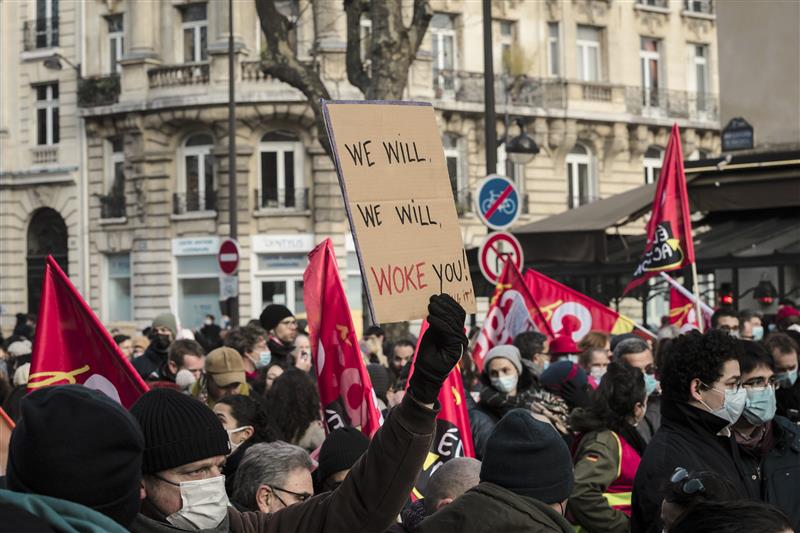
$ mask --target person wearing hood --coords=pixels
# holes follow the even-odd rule
[[[527,409],[515,409],[510,411],[497,423],[488,440],[480,469],[480,483],[422,522],[416,531],[421,533],[490,532],[524,531],[534,533],[554,532],[573,533],[574,529],[564,517],[568,500],[573,488],[573,469],[569,450],[557,432],[549,423],[540,421]]]
[[[797,475],[800,470],[800,427],[781,416],[776,416],[776,386],[773,361],[769,354],[759,343],[742,341],[743,352],[738,358],[741,371],[742,386],[747,395],[744,412],[737,422],[731,428],[735,438],[745,456],[760,464],[762,500],[783,510],[793,523],[795,529],[800,530],[800,494]]]
[[[643,375],[639,370],[616,363],[611,363],[605,376],[593,395],[594,403],[589,408],[578,408],[571,414],[569,422],[572,429],[578,433],[573,453],[575,464],[575,483],[568,507],[573,522],[585,529],[597,532],[613,532],[626,533],[629,529],[629,519],[631,512],[631,492],[635,475],[646,445],[644,440],[635,427],[644,417],[647,399]]]
[[[294,348],[294,342],[298,333],[297,322],[295,317],[291,311],[285,306],[278,304],[270,304],[264,308],[260,316],[259,320],[263,329],[268,333],[267,346],[273,360],[278,360],[289,366],[292,360],[291,354]]]
[[[63,532],[82,531],[126,532],[139,511],[139,491],[144,445],[144,438],[136,420],[117,403],[104,394],[79,385],[61,385],[34,390],[22,400],[20,418],[10,440],[6,480],[7,490],[0,490],[3,524],[9,526],[6,510],[21,510],[37,516],[54,530]]]
[[[533,380],[531,373],[522,365],[519,351],[514,345],[498,345],[489,350],[483,362],[484,368],[480,378],[482,386],[478,403],[469,410],[475,452],[478,459],[482,457],[490,434],[499,420],[510,410],[521,407],[529,410],[534,401],[532,388]]]
[[[463,329],[466,313],[458,303],[447,295],[435,295],[430,298],[428,320],[430,327],[422,338],[414,372],[402,403],[393,410],[372,438],[366,453],[351,469],[340,486],[332,491],[309,498],[274,513],[241,512],[230,506],[220,468],[230,450],[230,438],[215,414],[201,403],[181,393],[167,389],[152,390],[144,394],[130,410],[142,428],[145,439],[141,493],[143,498],[141,511],[131,528],[134,533],[175,533],[183,531],[205,531],[209,533],[261,533],[302,532],[349,533],[357,531],[383,531],[390,526],[400,512],[428,455],[436,425],[437,411],[434,407],[442,385],[465,351],[467,342]]]
[[[660,511],[663,496],[661,489],[668,481],[677,467],[682,467],[690,471],[711,471],[728,478],[734,485],[741,499],[760,499],[760,483],[758,471],[744,459],[729,428],[738,421],[745,408],[747,393],[740,385],[741,374],[738,360],[743,350],[740,342],[725,331],[710,330],[702,334],[694,330],[671,341],[661,371],[662,401],[661,405],[662,423],[644,453],[635,478],[632,502],[631,531],[635,533],[647,531],[661,531]]]
[[[149,344],[143,355],[134,359],[132,363],[135,370],[146,381],[174,381],[174,375],[170,376],[167,366],[169,349],[172,342],[176,339],[177,331],[177,322],[175,316],[171,313],[162,313],[155,318],[150,329]]]

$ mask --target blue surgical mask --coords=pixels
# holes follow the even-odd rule
[[[783,372],[775,375],[775,379],[777,383],[779,383],[781,387],[790,388],[794,386],[797,381],[798,377],[798,370],[796,367],[793,371]]]
[[[645,373],[644,377],[646,389],[646,394],[648,397],[653,394],[656,390],[658,386],[659,382],[656,378],[654,374]]]
[[[764,335],[764,327],[762,326],[754,326],[752,329],[753,340],[755,341],[759,341],[763,339]]]
[[[747,393],[743,387],[736,391],[726,389],[722,392],[712,387],[708,389],[724,395],[723,405],[717,409],[712,409],[704,402],[700,401],[712,414],[732,424],[738,421],[744,411],[747,398]]]
[[[265,351],[260,353],[259,361],[255,364],[256,368],[261,368],[265,367],[270,364],[271,360],[271,352]]]
[[[776,398],[774,388],[771,385],[759,390],[746,390],[747,398],[743,415],[747,421],[756,426],[762,425],[768,422],[774,418],[776,411]]]

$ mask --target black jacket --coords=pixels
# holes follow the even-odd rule
[[[142,356],[135,358],[132,363],[134,368],[143,380],[150,381],[166,380],[175,381],[173,376],[171,380],[166,374],[166,369],[168,358],[168,350],[162,350],[156,347],[152,341]]]
[[[791,422],[786,418],[778,416],[774,420],[772,429],[774,433],[774,446],[762,461],[762,484],[764,501],[778,507],[786,513],[795,529],[800,531],[800,426]]]
[[[776,391],[777,407],[777,414],[783,417],[790,418],[788,411],[791,410],[796,410],[800,411],[800,380],[799,378],[791,388],[780,388]]]
[[[760,499],[760,489],[757,462],[747,460],[740,455],[738,445],[733,437],[717,435],[728,425],[725,421],[710,413],[687,404],[662,397],[661,410],[662,417],[661,426],[645,450],[635,478],[632,500],[631,532],[635,533],[648,531],[661,532],[660,512],[664,491],[671,475],[677,467],[683,467],[691,471],[712,471],[727,478],[737,489],[742,499]]]

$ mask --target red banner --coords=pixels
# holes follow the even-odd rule
[[[109,333],[53,258],[48,256],[45,272],[28,384],[28,391],[46,386],[68,384],[81,384],[89,388],[101,391],[128,409],[148,388],[114,341]]]
[[[304,274],[304,300],[311,337],[311,346],[316,347],[315,358],[315,367],[326,432],[345,426],[355,426],[370,438],[384,422],[362,357],[345,293],[339,274],[332,242],[328,238],[308,254],[309,262]]]
[[[660,272],[676,270],[695,262],[688,197],[679,129],[674,123],[666,150],[652,208],[652,213],[647,225],[647,242],[642,259],[624,293],[626,293]]]
[[[506,261],[491,302],[489,311],[484,321],[475,346],[473,350],[472,357],[478,369],[482,371],[485,354],[494,346],[512,343],[514,337],[525,331],[542,331],[551,340],[555,339],[555,335],[548,322],[542,318],[542,312],[537,301],[530,292],[515,264],[511,261]]]
[[[442,463],[457,457],[475,457],[474,448],[466,402],[466,398],[461,377],[459,364],[451,372],[443,384],[438,397],[440,405],[440,411],[437,417],[435,434],[428,455],[412,492],[413,498],[422,498],[428,481],[430,477]],[[413,365],[416,359],[422,337],[428,327],[427,320],[423,320],[409,376],[409,381],[414,369]]]
[[[670,287],[670,300],[669,323],[677,327],[681,333],[685,333],[694,329],[699,329],[699,324],[697,320],[696,308],[693,301],[677,290],[674,287]]]
[[[541,316],[556,335],[570,334],[576,344],[590,331],[597,330],[613,334],[620,334],[632,332],[635,326],[633,321],[621,315],[612,309],[593,299],[562,284],[532,269],[528,269],[525,274],[525,283],[541,309]],[[540,329],[544,328],[542,321],[535,315],[534,320]]]
[[[10,440],[15,424],[3,409],[0,407],[0,476],[4,476],[6,474]]]

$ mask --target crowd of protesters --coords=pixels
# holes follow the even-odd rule
[[[680,334],[665,324],[653,339],[593,331],[580,339],[528,331],[486,352],[480,371],[469,355],[476,335],[464,335],[465,313],[457,303],[445,295],[431,298],[428,332],[422,338],[391,338],[377,325],[366,329],[360,348],[385,422],[371,440],[353,427],[324,433],[313,348],[304,326],[285,305],[268,305],[258,319],[241,326],[217,325],[211,315],[197,331],[181,330],[170,312],[156,316],[140,336],[114,335],[114,340],[150,388],[128,411],[99,392],[75,385],[45,387],[26,394],[36,319],[19,314],[12,336],[4,340],[0,354],[0,406],[17,425],[11,438],[6,476],[0,479],[0,531],[268,532],[297,531],[455,532],[460,531],[549,531],[644,532],[757,531],[768,533],[800,530],[800,384],[798,378],[800,311],[786,301],[770,325],[758,313],[717,310],[708,331]],[[442,384],[459,359],[476,457],[451,459],[433,472],[417,502],[408,497],[426,460],[435,430],[436,400]],[[418,350],[413,374],[409,367]]]

